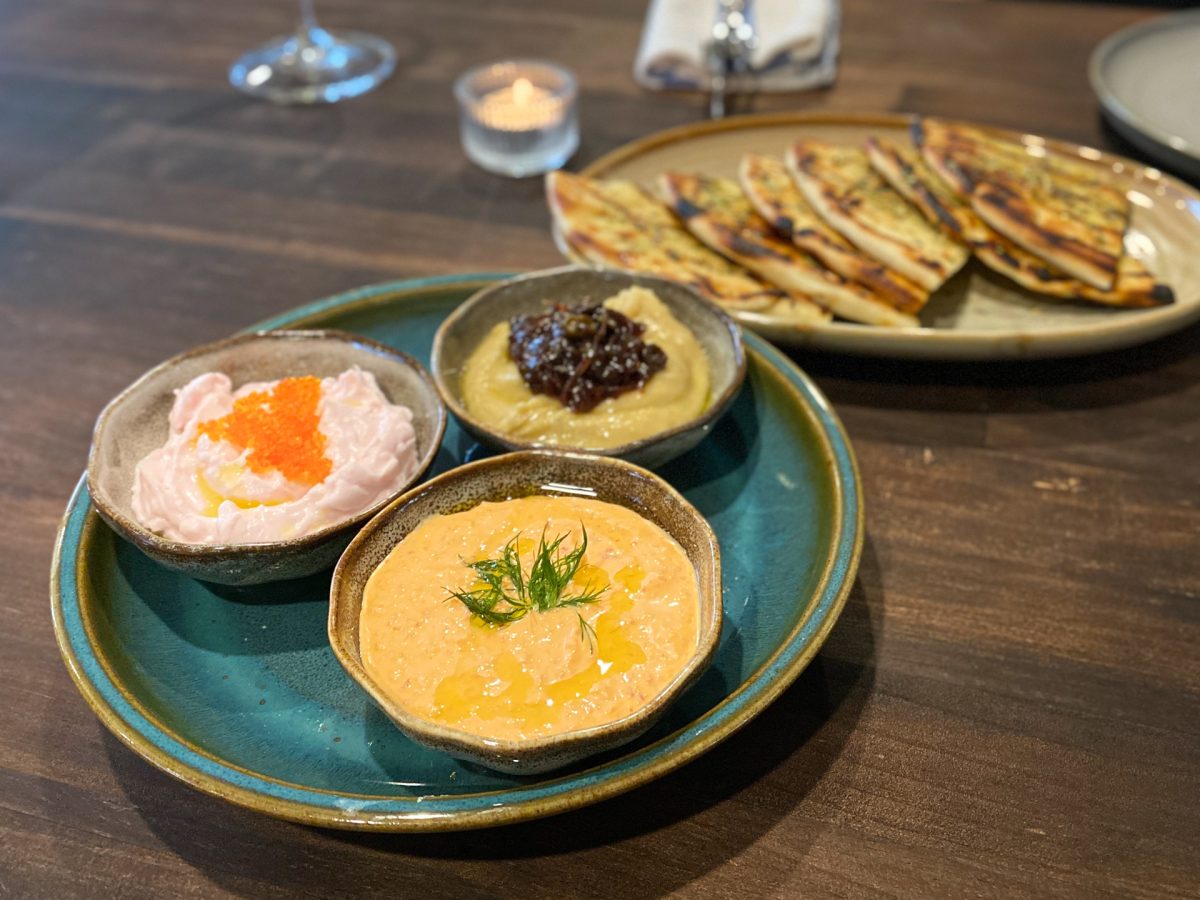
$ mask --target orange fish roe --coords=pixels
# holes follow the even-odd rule
[[[321,381],[313,376],[284,378],[269,391],[254,392],[235,400],[233,411],[226,416],[201,423],[198,431],[214,440],[225,440],[240,449],[250,449],[246,464],[256,473],[277,470],[292,482],[314,485],[324,480],[331,473],[332,461],[325,455],[326,437],[318,430],[319,416],[317,409],[321,394]]]

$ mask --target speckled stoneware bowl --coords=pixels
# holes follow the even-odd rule
[[[421,744],[508,774],[530,774],[551,770],[631,741],[646,731],[711,662],[719,641],[722,621],[720,555],[716,537],[703,516],[666,482],[649,471],[617,459],[549,450],[534,450],[503,455],[456,468],[412,490],[383,510],[361,530],[338,562],[332,581],[328,629],[332,650],[344,668],[408,737]],[[638,711],[612,723],[549,737],[519,741],[489,740],[416,717],[390,700],[364,670],[359,641],[360,614],[366,582],[395,546],[428,516],[462,511],[485,501],[499,501],[541,493],[578,495],[581,488],[592,492],[597,499],[630,508],[671,535],[683,548],[696,571],[701,605],[699,642],[695,654],[671,684]]]
[[[504,450],[531,449],[541,445],[497,432],[468,412],[461,391],[461,373],[467,359],[495,324],[517,315],[545,312],[551,302],[602,301],[630,286],[643,286],[651,289],[695,336],[707,355],[711,376],[711,399],[705,410],[692,421],[611,449],[557,446],[555,448],[617,457],[648,467],[657,467],[699,444],[733,400],[745,379],[746,363],[739,327],[729,316],[688,287],[668,280],[616,271],[574,266],[530,273],[485,288],[468,299],[445,320],[435,335],[431,360],[432,373],[445,402],[462,426],[482,443]]]
[[[199,579],[228,585],[248,585],[309,575],[332,566],[358,527],[421,477],[435,458],[445,429],[446,411],[426,370],[409,355],[368,339],[336,331],[272,331],[235,337],[189,351],[150,370],[108,404],[97,419],[87,469],[88,490],[99,514],[110,526],[160,564]],[[246,383],[309,374],[321,377],[333,376],[355,365],[373,374],[387,399],[412,409],[418,457],[417,472],[403,487],[360,514],[301,538],[269,543],[229,545],[201,545],[168,540],[137,523],[132,511],[132,487],[136,463],[168,440],[168,418],[176,390],[200,374],[216,371],[229,375],[236,388]]]

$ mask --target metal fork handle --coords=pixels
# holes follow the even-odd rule
[[[754,39],[753,30],[747,17],[747,0],[720,0],[719,12],[712,29],[712,39],[707,46],[706,51],[710,80],[709,116],[714,119],[723,118],[727,112],[727,99],[732,81],[739,87],[749,68],[749,55]]]

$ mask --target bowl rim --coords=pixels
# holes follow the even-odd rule
[[[548,449],[578,454],[617,457],[631,455],[676,436],[710,424],[720,417],[736,396],[747,375],[747,361],[741,326],[715,303],[705,298],[688,285],[661,277],[590,265],[573,264],[528,272],[485,286],[463,301],[439,326],[434,336],[430,359],[430,368],[434,381],[445,405],[457,418],[472,430],[487,434],[500,446],[512,451]],[[607,280],[629,279],[629,285],[659,284],[669,290],[682,291],[714,315],[721,324],[733,347],[734,372],[723,390],[712,397],[708,406],[695,417],[674,427],[610,448],[598,448],[542,443],[514,439],[481,422],[467,410],[458,390],[452,390],[446,373],[445,340],[450,331],[464,319],[469,312],[495,294],[516,284],[569,274],[584,273],[602,276]]]
[[[632,740],[648,718],[653,722],[707,667],[717,650],[723,630],[724,617],[721,578],[721,555],[719,543],[707,519],[669,482],[647,469],[619,458],[543,448],[501,454],[459,466],[411,488],[378,513],[357,534],[338,559],[331,581],[327,634],[333,653],[346,672],[398,725],[478,757],[529,756],[552,750],[569,752],[573,749],[628,730]],[[525,739],[493,739],[443,725],[407,712],[388,697],[366,671],[360,654],[351,653],[338,626],[339,599],[349,562],[390,516],[409,503],[459,480],[485,477],[492,470],[536,459],[564,460],[585,467],[609,467],[654,483],[680,512],[690,516],[698,526],[703,540],[712,552],[713,584],[705,616],[705,598],[702,584],[698,643],[693,653],[668,684],[643,705],[619,719],[558,734]],[[675,536],[663,528],[675,541]]]
[[[267,329],[239,334],[192,348],[165,360],[145,372],[108,402],[97,417],[87,458],[86,481],[89,496],[102,517],[137,540],[140,546],[164,555],[199,559],[300,550],[315,547],[347,528],[366,521],[419,481],[432,464],[441,446],[447,422],[447,408],[429,373],[421,363],[409,354],[370,338],[334,329]],[[100,436],[115,410],[144,388],[149,381],[185,361],[214,352],[255,343],[263,340],[305,342],[331,341],[364,347],[413,370],[434,400],[434,426],[430,446],[418,458],[416,472],[405,485],[362,512],[330,524],[308,535],[280,541],[228,544],[199,544],[168,539],[152,531],[119,510],[100,486],[96,472],[99,458]]]

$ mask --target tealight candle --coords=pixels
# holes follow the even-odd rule
[[[540,174],[561,167],[577,149],[579,138],[576,104],[577,92],[575,79],[566,69],[547,62],[514,61],[491,64],[469,71],[458,79],[454,89],[460,108],[461,137],[464,149],[470,159],[483,168],[496,173],[516,177]]]

